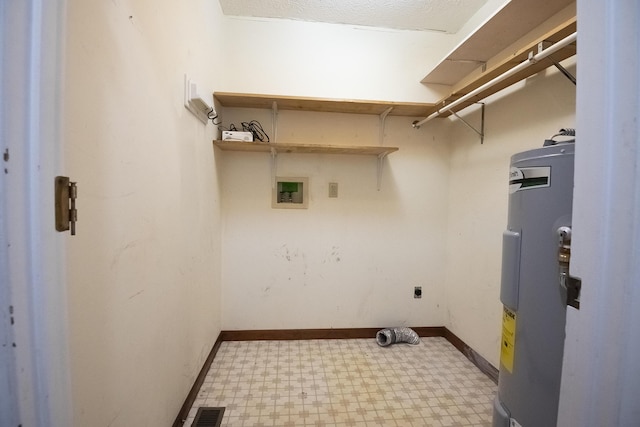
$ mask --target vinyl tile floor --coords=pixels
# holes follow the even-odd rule
[[[444,426],[491,426],[492,402],[497,386],[443,337],[421,338],[419,345],[395,344],[385,347],[379,347],[374,339],[223,342],[213,362],[184,425],[190,427],[199,407],[226,407],[221,426],[287,427],[308,426],[326,427],[399,426],[439,427]]]

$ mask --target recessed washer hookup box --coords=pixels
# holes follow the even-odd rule
[[[253,135],[251,132],[231,131],[222,131],[222,141],[236,141],[253,142]]]

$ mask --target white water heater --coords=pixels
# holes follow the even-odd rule
[[[569,270],[574,161],[574,141],[556,143],[553,139],[545,141],[545,147],[512,155],[509,182],[508,228],[503,234],[502,272],[500,297],[503,305],[503,322],[498,390],[494,403],[493,427],[556,427],[565,335],[565,325],[567,304],[578,307],[579,282],[569,276]]]

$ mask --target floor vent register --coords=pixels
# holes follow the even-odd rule
[[[225,407],[199,407],[194,420],[191,426],[194,427],[220,427]]]

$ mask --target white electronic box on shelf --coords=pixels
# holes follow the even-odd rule
[[[222,131],[222,141],[236,141],[253,142],[253,135],[251,132],[231,131]]]

